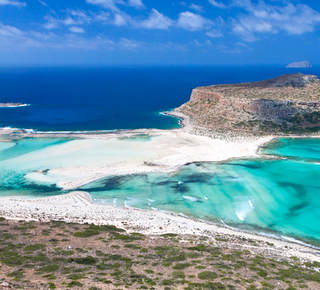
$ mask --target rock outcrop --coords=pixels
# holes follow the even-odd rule
[[[286,133],[305,133],[316,132],[320,130],[320,82],[317,76],[313,75],[306,75],[300,74],[293,74],[285,75],[272,79],[258,82],[200,87],[193,90],[190,101],[184,104],[176,110],[188,115],[196,131],[203,129],[208,129],[215,132],[238,132],[259,135],[279,132]]]

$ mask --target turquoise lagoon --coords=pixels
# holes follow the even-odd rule
[[[278,139],[264,147],[261,151],[263,158],[242,160],[234,160],[218,163],[194,163],[182,167],[179,172],[172,174],[155,173],[120,176],[113,176],[85,185],[81,189],[90,193],[94,202],[122,207],[159,210],[167,211],[201,219],[206,221],[223,223],[236,228],[255,231],[263,233],[296,238],[316,244],[320,244],[320,139],[295,139],[284,138]],[[37,183],[24,176],[33,171],[48,168],[45,161],[39,161],[31,162],[29,157],[52,146],[58,146],[71,140],[63,139],[47,139],[38,138],[21,140],[17,142],[0,142],[0,196],[20,195],[35,197],[64,193],[53,185],[42,182]],[[55,166],[59,164],[59,160],[55,160]]]

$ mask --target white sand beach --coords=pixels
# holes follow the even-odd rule
[[[78,139],[23,155],[23,159],[10,160],[12,164],[34,170],[25,177],[37,182],[45,182],[53,184],[65,190],[77,189],[83,185],[107,176],[156,172],[174,172],[184,165],[193,162],[220,161],[236,158],[258,157],[257,152],[259,146],[272,140],[274,136],[260,137],[249,137],[215,139],[205,136],[199,136],[188,133],[192,127],[189,123],[188,118],[184,117],[183,122],[184,126],[180,129],[170,130],[146,129],[127,131],[121,131],[116,133],[91,135],[81,134],[61,134],[27,133],[23,136],[42,138],[49,137],[69,137]],[[38,168],[31,168],[29,164],[37,164]],[[37,169],[46,168],[45,172]]]

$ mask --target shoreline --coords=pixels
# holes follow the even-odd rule
[[[92,202],[89,194],[83,191],[79,191],[57,196],[34,199],[22,199],[11,197],[5,197],[1,198],[0,211],[0,216],[12,220],[18,220],[47,222],[52,220],[69,222],[70,223],[92,223],[98,225],[113,225],[127,231],[128,233],[137,232],[150,236],[159,236],[163,234],[170,233],[186,236],[190,235],[197,236],[207,236],[210,242],[216,241],[215,236],[222,241],[218,245],[234,249],[247,249],[254,253],[281,259],[287,259],[293,256],[297,257],[301,261],[315,261],[320,262],[319,249],[308,245],[303,245],[297,241],[286,241],[278,238],[251,232],[234,229],[230,227],[218,224],[208,223],[191,218],[164,212],[145,210],[116,208],[110,205],[99,205]]]
[[[102,223],[124,228],[128,231],[139,232],[149,235],[159,235],[170,232],[183,235],[193,235],[213,237],[217,235],[226,235],[238,239],[242,238],[256,240],[260,242],[275,244],[277,249],[255,249],[255,251],[271,251],[283,257],[297,256],[302,259],[320,262],[320,257],[317,250],[308,245],[301,245],[299,240],[295,241],[286,241],[257,233],[253,233],[223,225],[209,223],[188,217],[157,211],[142,210],[133,208],[127,209],[116,208],[111,205],[101,205],[92,203],[87,193],[72,192],[64,195],[35,199],[24,199],[12,197],[0,197],[0,215],[8,219],[17,220],[21,219],[45,221],[54,220],[62,220],[67,222],[90,223],[98,224]],[[100,179],[110,175],[118,175],[148,172],[172,172],[189,163],[200,162],[219,162],[237,158],[263,157],[258,152],[260,147],[279,137],[290,138],[305,138],[309,136],[266,136],[262,137],[240,136],[236,140],[227,138],[224,140],[190,134],[193,128],[188,117],[181,113],[172,111],[162,113],[178,118],[181,122],[181,128],[167,130],[153,129],[120,130],[99,134],[95,133],[91,134],[71,132],[67,133],[41,132],[21,132],[22,138],[30,137],[41,138],[49,137],[60,138],[75,138],[93,143],[108,140],[116,140],[123,138],[133,138],[145,134],[155,138],[159,136],[165,139],[164,143],[168,142],[174,138],[192,143],[191,147],[179,147],[179,152],[173,152],[171,147],[168,154],[160,158],[142,162],[113,164],[113,167],[95,168],[75,167],[63,168],[55,168],[48,170],[53,174],[70,174],[70,172],[77,172],[81,175],[90,175],[87,177],[56,184],[64,190],[75,189],[83,185]],[[213,152],[208,153],[209,148],[214,148]],[[253,248],[249,245],[241,245],[245,247]]]

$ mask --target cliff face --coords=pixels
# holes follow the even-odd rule
[[[254,134],[266,134],[278,132],[289,133],[304,133],[320,131],[320,82],[317,76],[311,75],[295,74],[291,74],[264,81],[249,83],[200,87],[193,90],[190,101],[184,104],[176,110],[189,116],[194,126],[213,130],[219,132],[244,132]]]

